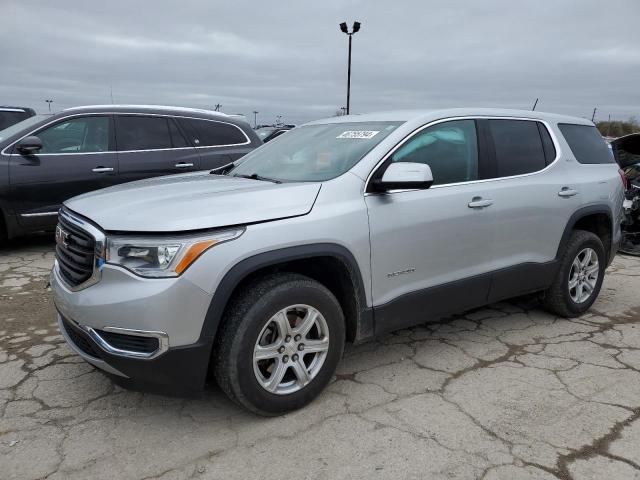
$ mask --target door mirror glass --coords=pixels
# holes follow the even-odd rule
[[[41,139],[36,136],[29,136],[22,139],[17,145],[17,150],[24,154],[30,155],[34,154],[38,152],[42,149],[43,145]]]
[[[420,163],[406,162],[399,162],[397,163],[391,163],[385,171],[381,179],[374,180],[373,184],[377,191],[385,191],[397,189],[427,189],[433,184],[433,176],[429,165]]]

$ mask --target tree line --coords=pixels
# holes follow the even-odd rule
[[[637,133],[640,132],[640,124],[635,117],[632,117],[626,121],[611,120],[613,121],[600,121],[596,123],[596,125],[602,135],[610,137],[619,137],[633,133]]]

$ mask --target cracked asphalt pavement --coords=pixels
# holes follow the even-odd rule
[[[608,271],[600,297],[589,314],[570,320],[554,317],[540,310],[534,298],[523,298],[391,334],[374,342],[347,348],[334,381],[309,407],[283,417],[266,419],[249,414],[228,401],[215,386],[192,398],[177,398],[127,391],[117,386],[69,350],[57,330],[51,296],[46,287],[53,256],[50,237],[34,237],[0,247],[0,479],[202,478],[207,479],[345,479],[349,478],[384,479],[640,479],[640,258],[618,256]]]

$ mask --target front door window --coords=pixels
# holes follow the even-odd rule
[[[91,116],[69,119],[40,131],[37,135],[42,141],[43,146],[38,154],[54,154],[87,153],[104,152],[109,151],[110,125],[110,119],[106,116]]]
[[[391,157],[391,162],[411,162],[427,164],[431,169],[435,185],[470,181],[478,179],[478,153],[475,120],[456,120],[437,124],[427,128],[418,133],[399,148]]]

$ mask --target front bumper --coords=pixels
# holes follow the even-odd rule
[[[64,282],[55,265],[50,280],[56,307],[59,314],[59,324],[62,335],[73,350],[89,363],[121,380],[127,380],[126,386],[139,386],[147,390],[146,386],[160,385],[179,390],[201,389],[205,383],[213,339],[201,336],[204,319],[212,297],[184,277],[152,280],[140,278],[121,268],[108,266],[103,268],[100,282],[80,291],[71,291]],[[153,339],[156,343],[145,352],[135,351],[141,341]]]
[[[56,263],[52,271],[50,281],[55,303],[62,316],[83,325],[96,329],[114,328],[162,332],[166,333],[170,347],[189,345],[199,340],[204,321],[212,296],[188,280],[185,275],[177,278],[147,279],[139,277],[124,269],[106,264],[102,269],[100,282],[79,291],[70,290],[61,277]]]
[[[144,360],[112,354],[103,349],[80,325],[58,314],[58,320],[60,331],[71,349],[89,363],[113,376],[115,380],[127,387],[157,391],[159,386],[164,392],[168,391],[177,392],[201,390],[205,384],[211,352],[211,342],[205,341],[186,346],[170,348],[160,356],[150,360]]]

